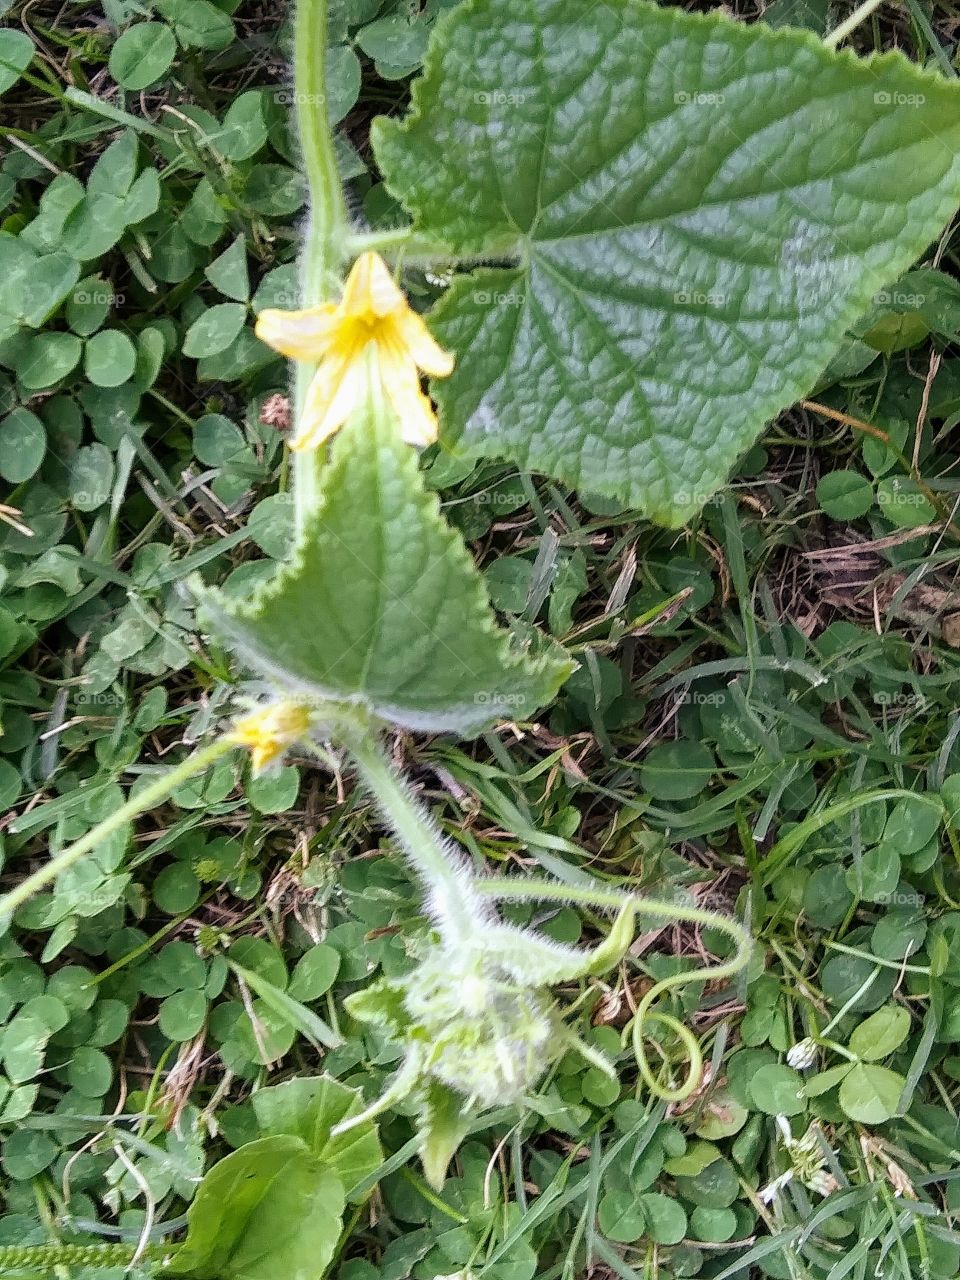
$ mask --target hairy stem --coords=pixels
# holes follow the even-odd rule
[[[233,748],[235,744],[225,737],[216,740],[205,748],[196,752],[132,797],[73,844],[66,848],[0,898],[0,926],[15,909],[41,889],[49,884],[112,833],[134,817],[154,807],[190,778],[202,771]]]
[[[348,233],[344,242],[351,258],[367,251],[375,251],[392,260],[402,259],[405,264],[427,269],[441,264],[466,269],[484,266],[517,266],[524,263],[527,247],[521,239],[502,244],[487,254],[464,254],[408,226],[396,228],[384,228]]]
[[[413,227],[409,226],[394,228],[387,228],[350,234],[347,239],[347,244],[351,252],[357,254],[367,251],[386,253],[399,253],[406,249],[411,243],[414,237]]]
[[[328,300],[334,290],[345,248],[347,213],[337,166],[333,135],[328,122],[326,74],[327,38],[327,0],[296,0],[294,30],[294,70],[296,113],[304,168],[308,184],[309,214],[301,261],[301,295],[303,307],[312,307]],[[293,454],[295,517],[299,530],[317,505],[320,450],[303,450]],[[300,419],[315,366],[297,361],[295,376],[295,422]]]
[[[475,882],[471,873],[412,794],[407,783],[393,768],[373,733],[366,735],[349,735],[343,739],[362,779],[401,843],[411,862],[430,891],[428,902],[435,912],[443,932],[462,944],[488,916],[485,905],[475,892]]]
[[[351,233],[346,237],[346,245],[352,257],[372,250],[392,260],[402,259],[406,263],[422,267],[429,267],[437,264],[454,265],[465,267],[482,265],[490,262],[491,258],[474,254],[463,255],[440,242],[414,230],[410,227],[376,229]],[[520,260],[521,252],[519,246],[504,247],[503,252],[496,255],[496,261],[514,263]]]

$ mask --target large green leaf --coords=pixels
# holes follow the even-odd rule
[[[296,695],[366,704],[378,718],[417,730],[475,732],[496,719],[522,719],[551,698],[572,665],[555,646],[533,658],[497,626],[480,577],[462,540],[442,519],[436,497],[425,489],[415,452],[401,440],[394,419],[386,412],[357,417],[340,432],[324,475],[322,504],[289,562],[251,601],[238,603],[213,594],[210,598],[212,624],[232,642],[242,660]]]
[[[253,1097],[253,1105],[261,1132],[267,1135],[285,1134],[300,1138],[312,1153],[334,1169],[348,1191],[372,1174],[382,1164],[383,1156],[374,1122],[368,1120],[335,1137],[330,1136],[333,1127],[365,1110],[360,1092],[326,1075],[309,1078],[296,1078],[275,1086],[260,1089]]]
[[[375,122],[374,146],[389,187],[411,212],[417,228],[458,255],[513,259],[516,265],[460,277],[434,312],[434,328],[460,358],[452,378],[436,386],[448,439],[625,501],[668,525],[680,525],[715,491],[766,421],[808,391],[871,296],[910,265],[950,217],[960,196],[960,86],[919,71],[897,53],[865,60],[830,51],[810,33],[773,29],[626,0],[469,0],[438,25],[408,118]]]
[[[247,1144],[218,1162],[205,1176],[188,1211],[187,1239],[168,1269],[172,1274],[203,1280],[320,1280],[330,1261],[340,1233],[344,1201],[343,1185],[334,1170],[315,1156],[297,1136],[272,1136]]]

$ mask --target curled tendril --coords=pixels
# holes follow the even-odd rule
[[[749,961],[753,945],[749,936],[733,919],[697,908],[646,902],[642,908],[646,913],[656,906],[655,914],[660,914],[663,909],[673,918],[720,930],[734,941],[736,949],[730,960],[692,972],[670,974],[653,985],[640,1000],[630,1025],[632,1046],[641,1076],[652,1093],[663,1101],[680,1102],[691,1096],[702,1083],[703,1061],[698,1040],[688,1026],[672,1015],[653,1009],[654,1003],[668,991],[676,992],[688,984],[723,980],[734,976],[745,968]],[[664,1086],[651,1069],[644,1040],[646,1027],[652,1020],[670,1028],[681,1041],[688,1053],[687,1077],[679,1087]]]
[[[698,1039],[688,1026],[672,1015],[639,1006],[629,1025],[633,1050],[641,1076],[651,1092],[663,1101],[680,1102],[691,1096],[701,1084],[703,1072],[703,1058]],[[645,1024],[656,1021],[668,1027],[682,1042],[688,1053],[687,1073],[684,1082],[679,1087],[669,1088],[661,1084],[650,1067],[643,1034]],[[659,995],[659,986],[654,986],[651,991]]]
[[[729,960],[697,971],[669,975],[655,983],[641,999],[624,1034],[629,1035],[640,1074],[651,1093],[663,1101],[680,1102],[692,1095],[702,1081],[703,1059],[698,1040],[690,1028],[671,1014],[653,1008],[654,1003],[667,992],[676,992],[688,984],[723,980],[734,976],[745,968],[750,958],[752,942],[745,930],[731,918],[696,907],[664,902],[612,890],[555,885],[531,879],[490,878],[476,882],[477,892],[499,900],[519,899],[560,900],[622,910],[631,905],[635,914],[651,915],[675,922],[679,920],[722,931],[735,943],[735,953]],[[688,1064],[684,1081],[677,1087],[663,1085],[651,1066],[645,1041],[652,1021],[674,1032],[687,1052]]]
[[[366,1115],[371,1117],[410,1095],[416,1104],[424,1169],[432,1186],[441,1186],[449,1160],[465,1134],[468,1117],[477,1109],[524,1100],[555,1058],[572,1046],[611,1074],[614,1069],[568,1029],[550,987],[607,972],[619,964],[633,940],[637,915],[719,929],[735,942],[732,958],[694,973],[676,973],[656,982],[640,1001],[628,1029],[642,1079],[652,1095],[666,1101],[681,1101],[697,1090],[704,1064],[697,1036],[676,1017],[653,1006],[660,997],[687,984],[730,978],[746,966],[752,945],[749,936],[735,920],[692,906],[646,899],[614,887],[573,885],[532,878],[479,876],[464,855],[440,831],[371,735],[346,733],[345,746],[424,885],[426,910],[439,935],[430,955],[407,977],[383,980],[348,997],[347,1010],[361,1021],[379,1022],[404,1049],[400,1070]],[[538,900],[588,905],[617,912],[606,937],[594,948],[571,947],[503,921],[492,907],[496,901]],[[686,1077],[680,1086],[662,1082],[648,1060],[647,1045],[654,1022],[679,1038],[688,1058]],[[337,1134],[357,1122],[353,1118],[338,1127]]]

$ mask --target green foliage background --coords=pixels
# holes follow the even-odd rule
[[[683,531],[655,530],[632,509],[490,462],[473,465],[439,449],[425,459],[425,479],[476,551],[497,610],[520,631],[537,621],[582,664],[538,726],[490,734],[472,747],[400,736],[395,744],[442,823],[487,865],[531,864],[568,881],[584,870],[669,895],[683,888],[746,917],[761,942],[756,965],[740,990],[685,990],[682,1008],[712,1054],[710,1086],[676,1113],[648,1103],[619,1033],[646,978],[698,966],[722,941],[677,929],[646,933],[615,982],[587,985],[581,1030],[620,1063],[620,1086],[572,1056],[549,1078],[528,1117],[495,1113],[469,1140],[441,1197],[421,1182],[403,1113],[383,1125],[384,1165],[375,1201],[349,1211],[332,1267],[343,1280],[428,1280],[466,1268],[496,1280],[605,1274],[835,1276],[879,1265],[884,1276],[956,1276],[960,995],[957,503],[960,302],[955,240],[948,234],[920,267],[874,301],[815,394],[831,418],[806,405],[786,412],[742,460],[728,492]],[[185,579],[194,572],[245,600],[288,550],[292,513],[274,396],[286,392],[286,368],[252,334],[258,309],[296,304],[295,254],[304,194],[290,130],[289,33],[276,9],[175,0],[8,7],[0,42],[4,154],[0,167],[1,787],[5,881],[90,828],[227,712],[228,658],[200,638]],[[0,943],[0,1243],[137,1239],[148,1213],[177,1229],[205,1167],[264,1135],[254,1090],[322,1070],[374,1097],[396,1064],[397,1047],[344,1015],[343,999],[375,976],[406,973],[426,933],[415,887],[351,782],[299,759],[258,780],[230,759],[100,849],[18,913]],[[441,5],[355,0],[334,10],[330,105],[356,219],[391,227],[401,216],[374,169],[367,139],[372,115],[401,111]],[[903,15],[874,17],[856,35],[861,49],[897,46],[953,75],[950,23],[915,0]],[[768,1206],[757,1193],[792,1166],[775,1116],[823,1133],[823,1167],[837,1185],[827,1201],[795,1177]],[[563,942],[592,939],[608,925],[570,908],[510,910]],[[805,1075],[785,1061],[790,1047],[832,1023],[831,1041]],[[409,271],[405,283],[422,306],[445,292],[437,272]],[[765,16],[818,25],[827,15],[775,2]],[[278,991],[316,1015],[342,1042],[333,1049]],[[854,808],[846,799],[892,789],[914,793]]]

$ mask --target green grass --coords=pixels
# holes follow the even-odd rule
[[[547,1078],[529,1113],[495,1112],[475,1128],[440,1196],[423,1183],[402,1110],[380,1126],[386,1157],[372,1201],[351,1211],[332,1274],[345,1280],[427,1280],[466,1269],[489,1280],[602,1276],[954,1277],[960,1269],[960,958],[960,751],[956,420],[960,398],[956,238],[939,246],[939,276],[915,272],[860,327],[814,401],[776,422],[693,528],[666,534],[603,502],[494,466],[471,470],[440,451],[427,472],[484,566],[495,605],[519,626],[536,621],[568,645],[582,666],[537,725],[506,726],[472,745],[398,737],[393,744],[438,819],[482,867],[537,869],[571,883],[584,873],[739,913],[759,942],[747,980],[719,990],[687,985],[673,1008],[700,1036],[709,1077],[692,1100],[671,1109],[645,1095],[626,1028],[646,983],[724,952],[722,938],[651,925],[613,979],[583,986],[580,1031],[618,1061],[619,1086],[572,1054]],[[141,5],[111,0],[99,8],[8,7],[9,30],[33,41],[34,59],[5,85],[0,180],[4,280],[20,265],[26,325],[14,314],[0,346],[0,555],[0,787],[5,888],[114,810],[124,794],[185,753],[240,693],[225,655],[205,641],[181,584],[191,571],[246,593],[287,550],[292,517],[281,432],[261,419],[264,403],[287,388],[285,366],[252,337],[256,309],[293,303],[302,186],[288,124],[287,32],[273,9],[158,0],[146,35]],[[302,759],[255,781],[231,758],[101,848],[18,912],[0,943],[0,1245],[175,1235],[202,1170],[257,1134],[250,1097],[259,1086],[324,1070],[376,1097],[396,1062],[397,1048],[344,1015],[343,998],[375,975],[405,972],[426,932],[416,889],[352,779]],[[335,89],[354,216],[389,226],[396,211],[369,166],[368,120],[402,105],[438,3],[406,23],[407,8],[365,0],[337,7]],[[949,23],[912,2],[906,15],[881,14],[858,38],[949,63]],[[509,910],[562,941],[595,938],[608,921],[565,906]],[[264,980],[297,999],[344,1039],[328,1052],[316,1027],[261,994]],[[408,289],[424,305],[441,287],[410,272]],[[810,1036],[820,1039],[803,1071],[786,1056]],[[0,55],[19,67],[16,39]],[[661,1046],[682,1072],[678,1044]]]

